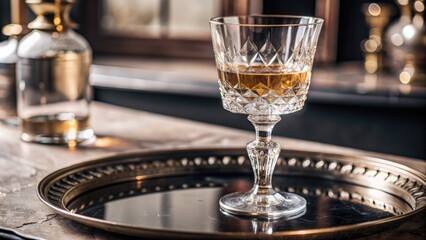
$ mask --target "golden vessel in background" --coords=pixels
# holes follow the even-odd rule
[[[423,0],[416,0],[412,1],[406,0],[396,0],[397,3],[400,9],[401,17],[396,21],[390,24],[385,35],[386,47],[386,51],[389,57],[388,59],[388,63],[392,73],[396,75],[402,84],[426,85],[426,29],[424,21],[425,4]]]
[[[11,23],[3,27],[2,34],[8,37],[7,41],[0,42],[0,121],[13,125],[18,125],[17,118],[16,74],[16,64],[18,59],[17,55],[18,41],[25,35],[27,28],[23,25],[26,21],[26,17],[23,0],[11,0]]]
[[[92,138],[94,134],[88,123],[89,115],[90,92],[89,73],[92,56],[91,48],[85,39],[71,29],[77,26],[68,18],[74,0],[57,0],[53,1],[43,0],[26,0],[30,7],[38,17],[27,26],[34,30],[21,40],[17,53],[19,58],[17,71],[18,85],[18,114],[21,121],[22,133],[21,138],[25,141],[34,142],[68,144],[74,147],[76,143]]]

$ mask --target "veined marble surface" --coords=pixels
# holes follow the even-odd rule
[[[144,150],[198,147],[242,147],[254,138],[254,132],[248,132],[175,118],[122,108],[95,102],[92,106],[92,114],[91,123],[98,138],[94,143],[73,150],[63,146],[59,146],[36,144],[22,142],[19,138],[20,132],[17,127],[0,124],[0,239],[2,238],[1,229],[9,229],[19,233],[44,239],[120,239],[129,237],[102,231],[74,222],[56,214],[46,206],[39,201],[36,195],[36,185],[46,174],[57,169],[80,162],[118,153]],[[305,141],[285,138],[275,138],[283,148],[310,151],[318,151],[338,154],[376,156],[401,163],[426,173],[426,163],[423,161],[375,153]],[[426,235],[423,231],[426,223],[424,214],[419,216],[391,230],[370,236],[362,239],[425,239]]]

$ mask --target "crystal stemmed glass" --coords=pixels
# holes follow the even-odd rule
[[[293,193],[277,192],[272,189],[272,174],[281,148],[279,144],[271,140],[271,133],[274,126],[281,119],[279,114],[287,114],[295,112],[302,108],[307,97],[316,47],[323,20],[319,18],[309,17],[271,15],[254,15],[246,16],[214,17],[210,21],[212,40],[223,106],[227,110],[234,113],[248,114],[248,120],[254,125],[256,132],[256,139],[247,144],[247,150],[254,173],[254,186],[248,193],[237,192],[222,197],[219,202],[221,209],[228,213],[270,219],[300,215],[306,210],[306,200],[302,197]]]

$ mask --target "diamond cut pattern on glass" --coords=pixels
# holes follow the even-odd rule
[[[291,89],[287,90],[284,94],[277,94],[275,91],[268,88],[264,85],[259,84],[256,88],[256,93],[253,91],[248,89],[239,91],[239,90],[232,87],[228,84],[219,81],[220,89],[224,108],[229,111],[236,113],[255,114],[265,115],[272,114],[284,114],[294,112],[299,110],[303,107],[307,92],[308,84],[301,87],[297,90]]]
[[[256,46],[252,43],[250,39],[248,39],[242,46],[239,52],[240,56],[244,63],[246,63],[247,67],[251,65],[255,60],[258,56],[258,54]]]
[[[213,43],[217,67],[222,73],[219,83],[224,108],[232,112],[248,114],[285,114],[297,111],[303,107],[309,87],[310,79],[310,72],[313,62],[319,30],[313,26],[295,26],[258,31],[248,28],[242,32],[234,26],[228,28],[224,26],[214,30]],[[269,78],[265,81],[257,81],[256,77],[243,74],[268,74]],[[306,74],[302,79],[298,79],[299,76],[294,76],[289,74]],[[234,75],[232,80],[229,75],[223,74],[227,72]],[[286,78],[284,80],[274,79],[280,77]],[[288,74],[288,77],[279,74]]]
[[[263,45],[259,51],[260,57],[262,61],[265,66],[265,68],[267,68],[274,62],[277,57],[278,54],[276,49],[274,47],[269,39],[270,38],[268,38],[264,45]]]

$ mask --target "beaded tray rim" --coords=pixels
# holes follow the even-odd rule
[[[95,159],[76,164],[54,171],[41,180],[37,187],[37,194],[40,200],[57,213],[72,220],[94,227],[109,231],[138,236],[156,237],[215,238],[259,238],[259,234],[251,233],[219,233],[215,234],[196,232],[188,232],[172,230],[168,231],[138,227],[89,217],[74,213],[66,208],[66,203],[64,199],[71,191],[76,189],[83,182],[68,182],[70,188],[51,191],[53,184],[65,178],[73,180],[76,174],[96,168],[103,167],[120,166],[112,172],[119,175],[124,162],[140,161],[141,167],[151,171],[136,172],[137,175],[153,176],[157,177],[174,175],[186,171],[191,171],[191,168],[204,165],[209,169],[209,163],[210,159],[203,159],[195,156],[222,156],[222,163],[242,165],[249,164],[246,160],[232,159],[231,155],[246,155],[246,150],[242,148],[186,148],[179,149],[141,151],[126,153],[121,153]],[[287,237],[301,239],[314,237],[325,238],[348,233],[352,231],[363,232],[375,232],[405,220],[426,210],[426,175],[416,170],[401,164],[392,162],[388,160],[372,157],[344,155],[283,149],[276,165],[286,164],[289,169],[296,169],[311,168],[323,175],[332,174],[334,178],[345,177],[345,174],[350,175],[349,183],[358,179],[369,178],[380,181],[385,181],[406,192],[410,196],[403,196],[407,199],[411,197],[415,201],[410,204],[413,210],[405,213],[400,213],[395,216],[363,223],[341,226],[303,230],[305,235],[301,236],[301,230],[276,232],[266,236],[277,238]],[[164,166],[175,164],[170,162],[175,156],[181,156],[178,162],[177,171],[173,172],[164,171]],[[94,179],[86,176],[84,182],[91,181]],[[101,179],[103,176],[97,176],[95,172],[92,177]],[[365,200],[375,204],[373,199]],[[165,158],[162,160],[154,160],[159,157]]]

